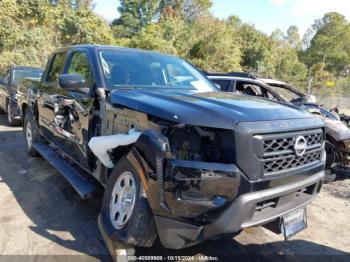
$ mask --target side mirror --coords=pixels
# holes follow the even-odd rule
[[[58,82],[60,87],[64,89],[71,90],[75,90],[80,89],[85,87],[85,82],[81,75],[77,74],[63,74],[58,77]]]

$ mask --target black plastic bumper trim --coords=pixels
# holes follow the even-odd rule
[[[303,180],[282,186],[251,193],[247,193],[242,195],[232,202],[214,223],[200,226],[191,224],[165,217],[155,216],[156,224],[159,236],[163,246],[167,248],[178,249],[193,245],[204,240],[222,235],[234,233],[247,227],[262,225],[282,216],[286,213],[294,209],[302,207],[306,205],[316,197],[319,185],[322,184],[324,176],[324,170]],[[315,185],[313,192],[309,193],[309,197],[302,197],[278,208],[270,210],[261,217],[254,217],[255,206],[260,202],[284,196],[313,185]]]

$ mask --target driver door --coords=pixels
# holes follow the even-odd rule
[[[59,126],[55,131],[58,135],[63,136],[65,140],[64,147],[64,151],[74,160],[84,168],[88,168],[87,151],[88,153],[90,112],[92,108],[94,100],[92,95],[95,85],[95,79],[88,52],[80,51],[75,51],[69,54],[68,55],[67,63],[64,70],[64,74],[79,74],[83,79],[85,84],[83,88],[69,90],[65,90],[65,95],[60,98],[56,107],[54,120]]]

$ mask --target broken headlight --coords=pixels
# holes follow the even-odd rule
[[[180,126],[182,127],[171,129],[168,135],[171,151],[176,159],[194,161],[210,162],[231,164],[235,162],[235,144],[233,131],[227,130],[220,130],[207,128],[188,126]]]

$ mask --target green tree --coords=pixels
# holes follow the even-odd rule
[[[60,38],[59,40],[61,45],[82,44],[111,44],[114,42],[111,29],[105,22],[104,20],[92,13],[92,11],[88,9],[68,10],[63,9],[58,12],[58,17],[57,18],[59,22],[57,25],[60,34]]]
[[[211,8],[212,4],[211,0],[161,0],[159,4],[160,9],[160,13],[163,13],[163,11],[170,7],[174,12],[181,15],[186,21],[190,22],[200,17],[209,13],[209,9]]]
[[[308,33],[313,36],[310,41],[308,49],[301,54],[303,61],[310,67],[315,64],[322,63],[326,65],[324,69],[338,75],[349,64],[350,58],[350,25],[343,15],[336,13],[328,13],[321,20],[316,20],[312,27],[313,31]]]
[[[114,31],[116,37],[126,37],[134,35],[138,32],[143,28],[150,24],[157,15],[159,11],[159,0],[120,0],[120,6],[118,10],[121,16],[113,21]]]
[[[277,29],[275,30],[271,33],[270,38],[277,41],[281,41],[285,39],[285,37],[284,33],[281,29]]]
[[[74,5],[72,0],[61,0],[53,6],[52,1],[42,0],[2,0],[0,3],[0,69],[10,64],[31,65],[41,66],[45,65],[48,57],[58,46],[83,43],[112,44],[114,41],[111,30],[105,21],[91,11],[91,0],[76,0]]]
[[[296,49],[300,49],[301,47],[301,39],[298,28],[297,26],[290,26],[287,31],[286,39],[289,44],[294,48]]]
[[[185,58],[187,58],[193,63],[202,69],[208,71],[220,71],[225,72],[241,70],[241,50],[239,42],[240,40],[238,34],[231,29],[229,24],[209,16],[197,20],[191,27],[192,27],[189,33],[192,35],[191,43],[189,51]]]
[[[273,76],[275,73],[275,68],[277,56],[276,51],[274,47],[274,41],[265,34],[255,29],[253,25],[243,24],[239,30],[239,34],[242,39],[243,54],[242,59],[242,65],[245,70],[249,71],[254,72],[260,75],[266,75]]]

